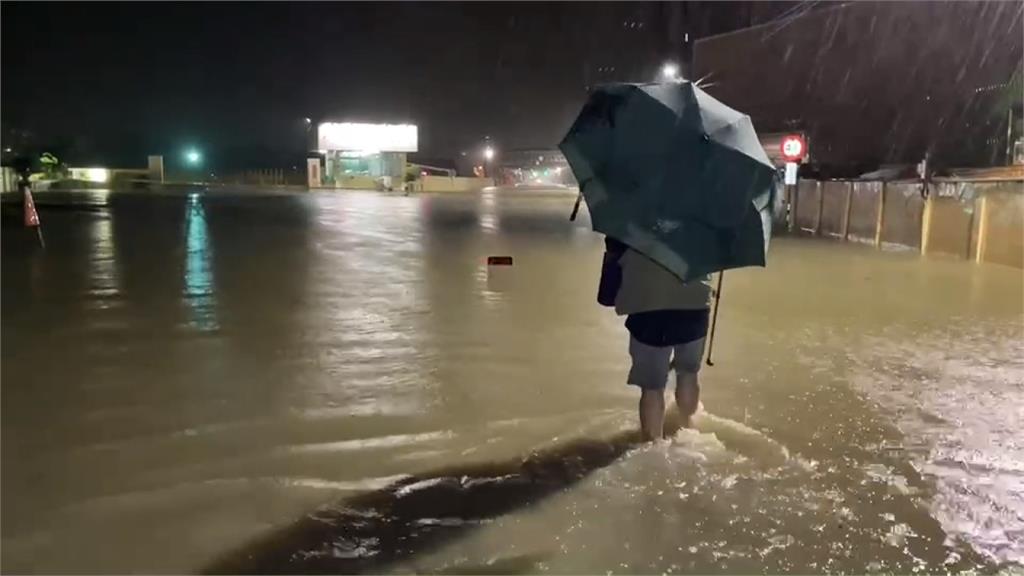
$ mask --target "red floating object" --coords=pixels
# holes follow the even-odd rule
[[[487,259],[487,265],[509,266],[513,265],[513,258],[510,256],[489,256]]]

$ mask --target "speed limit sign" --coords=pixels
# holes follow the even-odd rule
[[[807,150],[806,142],[802,135],[794,134],[783,138],[781,145],[781,150],[783,158],[788,162],[798,162],[806,156]]]

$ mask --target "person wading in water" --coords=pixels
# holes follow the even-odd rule
[[[614,238],[606,237],[606,249],[597,299],[601,305],[613,306],[618,315],[627,317],[625,325],[630,335],[628,350],[632,361],[626,383],[640,388],[639,413],[641,432],[646,440],[661,439],[664,433],[665,407],[664,392],[670,370],[674,369],[676,376],[675,399],[685,427],[691,426],[691,417],[698,411],[700,390],[698,378],[709,324],[711,290],[710,277],[706,276],[690,282],[683,282],[669,270]]]

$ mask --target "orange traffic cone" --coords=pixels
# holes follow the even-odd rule
[[[36,227],[40,226],[38,214],[35,208],[33,199],[30,191],[27,187],[24,192],[24,225],[27,227]]]
[[[24,220],[25,227],[32,227],[36,228],[38,238],[41,246],[45,249],[45,244],[41,230],[41,226],[38,214],[30,190],[27,186],[24,190],[23,202]]]

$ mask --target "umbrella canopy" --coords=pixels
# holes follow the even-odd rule
[[[617,84],[600,87],[592,93],[560,147],[579,182],[595,230],[618,239],[655,260],[686,281],[720,270],[755,265],[764,267],[776,173],[758,139],[749,117],[719,102],[691,82],[674,82],[643,84]]]

